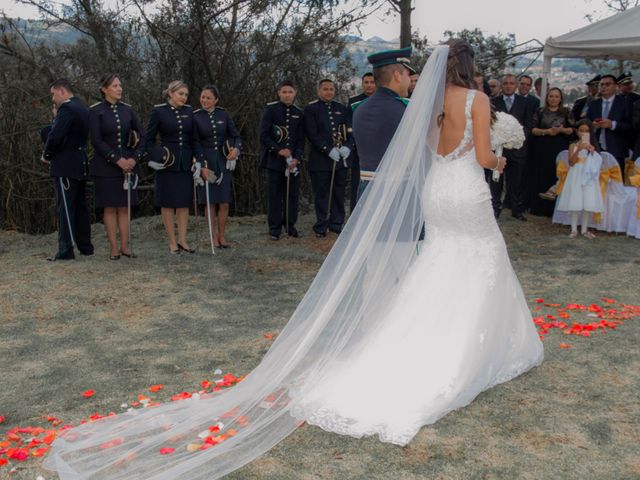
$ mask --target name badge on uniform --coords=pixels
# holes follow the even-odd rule
[[[342,115],[342,112],[338,111],[334,111],[336,112],[332,112],[335,113],[337,115]]]
[[[220,121],[222,120],[216,122],[219,124],[224,124],[224,121]]]
[[[182,116],[181,114],[181,118],[189,118],[189,115],[183,114]]]
[[[301,117],[298,115],[291,115],[292,118],[296,118],[297,119]]]

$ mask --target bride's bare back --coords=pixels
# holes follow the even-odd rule
[[[460,144],[463,139],[466,125],[465,106],[469,89],[453,85],[448,85],[445,90],[443,112],[438,148],[438,155],[445,156],[451,154]],[[471,113],[473,132],[473,144],[475,148],[477,161],[483,168],[494,168],[498,162],[491,150],[490,141],[490,109],[488,97],[482,92],[476,91],[471,109]]]

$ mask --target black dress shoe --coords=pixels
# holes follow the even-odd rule
[[[178,250],[181,251],[192,254],[195,253],[195,249],[190,248],[186,248],[179,243],[176,245],[178,246]]]
[[[80,254],[84,256],[92,256],[94,255],[94,251],[92,249],[91,251],[87,250],[84,251],[80,250]]]
[[[520,214],[512,214],[512,217],[518,220],[525,222],[527,221],[527,219],[523,214],[519,213]]]
[[[326,232],[322,233],[320,233],[316,232],[315,234],[316,238],[322,238],[326,237]]]
[[[291,229],[289,230],[288,234],[289,236],[294,238],[298,238],[301,236],[297,229]]]
[[[500,217],[501,211],[502,210],[494,210],[494,216],[496,220]]]
[[[281,238],[280,237],[279,235],[272,235],[274,234],[270,235],[270,239],[273,241],[277,241]]]
[[[339,234],[341,233],[342,229],[329,228],[329,231],[334,233]]]
[[[55,254],[55,255],[47,257],[46,260],[49,261],[68,260],[75,260],[75,257],[72,255],[67,255],[63,256],[59,254]]]

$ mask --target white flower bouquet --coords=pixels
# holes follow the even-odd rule
[[[498,157],[502,156],[503,149],[516,149],[521,148],[525,140],[524,130],[516,118],[509,114],[504,112],[496,112],[496,119],[491,128],[491,146],[495,153]],[[494,171],[492,177],[494,181],[499,181],[500,172]]]

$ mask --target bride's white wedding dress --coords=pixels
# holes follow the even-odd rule
[[[337,361],[293,409],[294,415],[326,430],[356,437],[377,434],[382,441],[406,445],[422,426],[434,422],[444,415],[471,402],[480,392],[523,373],[543,361],[543,350],[522,291],[509,260],[504,241],[493,215],[490,192],[481,167],[476,160],[472,132],[471,108],[475,91],[469,90],[466,103],[466,128],[460,145],[449,155],[436,157],[428,173],[422,196],[426,222],[426,236],[418,257],[409,269],[384,315],[385,319],[378,330],[369,334],[365,346],[356,354],[352,352],[346,362]]]

